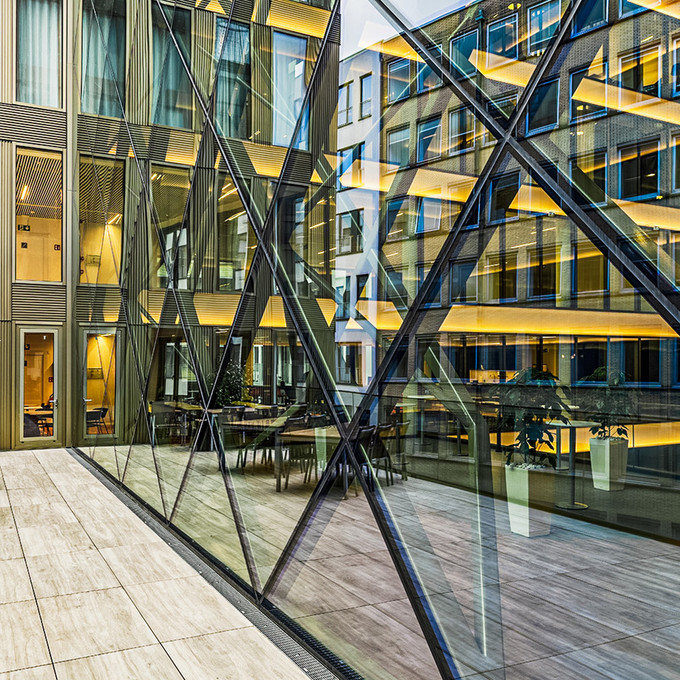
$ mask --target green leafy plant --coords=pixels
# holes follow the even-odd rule
[[[567,424],[568,420],[564,414],[568,407],[558,393],[558,385],[556,377],[550,372],[534,367],[521,370],[509,381],[499,386],[496,391],[496,395],[499,400],[501,419],[501,428],[517,430],[516,442],[507,454],[506,465],[513,465],[516,453],[520,455],[525,465],[556,467],[556,455],[554,451],[554,442],[555,436],[551,429],[551,422],[559,421]]]
[[[224,407],[235,403],[250,400],[249,392],[245,382],[245,372],[238,362],[229,362],[225,366],[221,377],[214,394],[214,405],[217,407]]]
[[[582,399],[582,407],[589,417],[598,424],[590,428],[590,432],[599,439],[620,438],[628,439],[628,427],[621,423],[621,418],[631,414],[632,395],[630,388],[624,386],[625,382],[625,373],[621,372],[608,373],[606,366],[600,366],[592,374],[582,379],[578,384],[598,382],[602,384],[596,386],[584,388],[585,399]]]

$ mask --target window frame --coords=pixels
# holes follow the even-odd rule
[[[559,125],[559,112],[560,90],[560,78],[556,77],[538,83],[528,103],[526,115],[526,132],[527,136],[533,135],[556,129]],[[530,127],[530,107],[532,99],[538,96],[538,92],[541,87],[551,87],[556,84],[557,88],[555,98],[555,119],[553,123],[535,128]]]
[[[489,23],[486,30],[487,48],[487,64],[493,61],[493,56],[516,61],[519,59],[519,30],[518,13],[511,14]],[[491,30],[498,25],[507,23],[514,24],[514,56],[509,56],[508,54],[495,52],[491,51]]]
[[[633,201],[645,200],[655,198],[659,195],[660,191],[661,172],[660,159],[660,141],[658,137],[653,139],[642,140],[629,144],[625,144],[617,147],[618,165],[618,197],[620,200]],[[640,158],[640,147],[649,144],[656,144],[656,166],[657,170],[656,191],[652,193],[641,194],[631,197],[625,197],[622,195],[623,187],[623,178],[622,173],[623,169],[622,154],[625,149],[630,149],[636,147],[638,151],[637,157]]]
[[[443,84],[441,77],[432,70],[424,60],[422,63],[416,61],[416,93],[421,94],[429,92],[442,86]],[[443,43],[435,46],[429,52],[433,59],[434,59],[441,64],[443,52]],[[430,87],[424,87],[424,78],[423,76],[425,69],[430,69],[431,73],[436,78],[436,83]]]
[[[474,150],[476,143],[476,139],[477,119],[473,112],[465,106],[461,106],[449,111],[448,122],[448,156],[454,156]],[[462,138],[467,142],[468,132],[467,127],[463,133],[459,132],[454,136],[452,132],[454,128],[452,121],[456,115],[460,119],[461,113],[465,113],[465,118],[466,122],[472,121],[472,142],[469,146],[465,146],[454,150],[453,140]]]
[[[461,36],[452,37],[449,42],[449,59],[451,63],[454,77],[461,80],[473,77],[478,73],[478,69],[469,62],[472,67],[472,71],[468,72],[465,72],[458,68],[454,59],[453,58],[453,47],[454,43],[461,41],[474,33],[475,37],[475,47],[473,50],[479,51],[480,44],[479,29],[475,28],[460,35]]]
[[[572,23],[571,37],[579,36],[606,25],[609,23],[609,0],[601,0],[604,4],[604,19],[596,23],[586,25],[578,31],[574,30],[575,23],[578,16],[578,11],[574,16]]]
[[[442,140],[443,132],[442,117],[441,114],[433,116],[417,121],[416,126],[416,164],[426,164],[437,160],[442,157]],[[438,135],[438,148],[435,155],[428,156],[429,146],[421,158],[421,128],[436,121],[436,131],[431,139],[435,141]]]
[[[403,168],[408,168],[411,164],[410,131],[410,125],[409,123],[396,127],[386,131],[386,142],[385,146],[386,156],[385,162],[386,168],[385,172],[388,173],[395,172]],[[408,154],[407,162],[404,164],[400,163],[395,165],[391,160],[390,151],[391,144],[390,139],[392,135],[407,130],[408,142],[407,141]]]
[[[561,10],[561,4],[560,0],[543,0],[532,5],[527,8],[527,47],[529,56],[536,56],[543,53],[552,39],[555,33],[559,28],[559,24],[561,20],[560,12]],[[541,46],[537,47],[533,44],[531,30],[531,12],[537,8],[546,5],[552,5],[550,4],[557,5],[558,20],[557,24],[548,39]]]
[[[573,105],[575,101],[582,101],[574,99],[575,91],[573,83],[574,81],[574,76],[585,73],[582,79],[587,77],[587,74],[590,69],[590,66],[584,66],[575,69],[569,72],[569,105],[568,109],[569,117],[569,123],[571,124],[594,119],[608,115],[609,110],[606,102],[600,111],[575,116],[573,113]],[[603,70],[603,82],[606,82],[608,78],[608,62],[605,61],[602,66]],[[606,100],[608,91],[605,87],[605,98]]]
[[[662,76],[662,65],[661,44],[656,44],[645,47],[641,47],[634,50],[618,55],[618,62],[619,78],[617,84],[619,88],[619,104],[622,106],[621,101],[622,92],[634,92],[644,96],[658,98],[661,96]],[[641,68],[642,60],[644,55],[653,51],[656,53],[657,67],[657,82],[656,93],[652,94],[643,90],[631,90],[623,86],[623,76],[624,72],[623,65],[625,61],[637,60],[637,67]],[[626,109],[622,107],[621,110],[625,112]]]
[[[373,94],[372,90],[373,86],[373,73],[371,72],[360,76],[360,85],[359,120],[361,120],[372,116],[373,100]],[[364,99],[365,84],[368,79],[369,84],[368,91],[370,95],[368,99]],[[368,103],[368,113],[365,113],[364,107]]]
[[[338,213],[336,217],[336,233],[337,255],[349,255],[363,252],[364,245],[363,224],[363,218],[364,208],[354,208],[354,209]],[[352,227],[356,228],[357,234],[350,233],[350,247],[347,250],[341,244],[343,240],[343,234],[342,221],[345,216],[350,222],[350,232],[352,231]]]
[[[338,87],[338,122],[337,124],[338,128],[345,127],[353,122],[353,80],[349,80]],[[340,123],[340,114],[341,110],[340,105],[341,93],[343,89],[346,89],[346,93],[345,100],[346,108],[342,109],[345,113],[346,118],[344,123]]]
[[[573,155],[569,159],[570,180],[573,186],[576,186],[573,179],[573,170],[575,166],[580,168],[578,165],[578,160],[587,158],[589,156],[595,156],[598,154],[604,154],[605,170],[604,177],[605,181],[604,190],[604,200],[600,202],[595,202],[591,205],[598,206],[602,206],[607,204],[607,198],[609,195],[609,184],[608,161],[609,155],[607,149],[604,147],[598,147],[592,151],[580,154]]]
[[[519,220],[519,210],[515,210],[516,214],[510,217],[506,217],[495,219],[492,216],[492,211],[494,207],[493,197],[493,192],[496,187],[498,182],[513,176],[516,176],[517,180],[516,188],[517,187],[516,196],[521,186],[521,175],[519,170],[509,172],[496,175],[491,178],[488,194],[489,208],[487,216],[487,225],[502,224],[509,222]]]
[[[411,64],[410,60],[404,57],[399,57],[401,58],[394,59],[387,63],[386,68],[386,102],[389,104],[404,100],[410,97],[411,93]],[[390,86],[391,71],[397,64],[402,66],[406,64],[408,71],[408,80],[401,95],[394,97],[390,96],[391,89]]]

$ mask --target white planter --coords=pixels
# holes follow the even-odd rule
[[[590,457],[592,476],[594,487],[601,490],[610,491],[622,490],[624,487],[628,456],[628,440],[620,438],[590,438]]]
[[[545,469],[533,469],[505,466],[505,473],[508,510],[511,532],[528,537],[542,536],[551,533],[551,517],[550,513],[530,507],[529,500],[548,502],[552,502],[554,485],[554,477],[552,471]]]

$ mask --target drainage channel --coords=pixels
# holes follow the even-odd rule
[[[225,578],[222,574],[147,510],[121,486],[115,482],[82,452],[74,448],[68,448],[69,453],[142,521],[162,539],[228,601],[235,607],[278,648],[282,651],[313,680],[342,680],[345,676],[336,675],[241,592]],[[349,676],[360,677],[351,672]]]

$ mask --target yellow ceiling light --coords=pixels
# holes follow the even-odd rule
[[[378,330],[395,330],[399,329],[402,323],[402,318],[395,306],[391,301],[364,300],[358,300],[356,304],[356,310],[372,325]]]
[[[281,296],[270,296],[262,316],[259,328],[287,328],[287,324],[285,316],[283,301]]]
[[[603,312],[572,309],[554,309],[507,306],[481,305],[452,306],[440,328],[440,332],[465,333],[482,333],[581,336],[638,337],[677,337],[671,327],[657,315],[629,312]]]
[[[520,87],[525,87],[532,76],[535,69],[534,65],[524,61],[520,61],[503,57],[499,55],[475,49],[471,54],[469,60],[482,75],[488,79],[514,85]]]
[[[634,222],[639,226],[643,227],[656,228],[674,231],[680,231],[680,209],[668,207],[656,204],[634,202],[622,200],[614,199],[614,201],[623,212]]]
[[[541,187],[534,185],[525,185],[523,184],[514,198],[509,207],[515,210],[540,214],[548,214],[565,215],[564,211],[549,197]]]
[[[281,173],[284,161],[287,151],[287,147],[282,147],[258,144],[246,141],[241,142],[257,175],[271,177],[279,177]]]
[[[337,311],[338,306],[334,299],[328,298],[316,298],[316,301],[323,315],[327,325],[330,326],[334,319]]]

